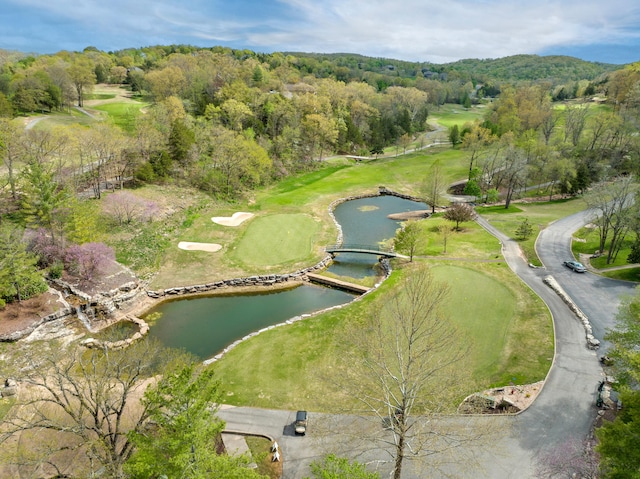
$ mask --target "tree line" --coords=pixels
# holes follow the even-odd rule
[[[100,198],[104,188],[117,189],[131,182],[175,183],[193,186],[219,199],[234,199],[259,186],[320,167],[322,157],[336,153],[363,155],[380,153],[386,145],[406,145],[427,127],[428,112],[445,101],[480,102],[482,85],[461,79],[393,75],[388,63],[359,61],[362,78],[340,75],[340,68],[352,68],[353,60],[277,53],[266,55],[228,49],[167,46],[106,53],[90,47],[81,52],[63,52],[40,56],[0,55],[0,153],[3,163],[3,206],[0,215],[18,217],[18,224],[29,229],[43,228],[58,251],[66,251],[66,243],[92,242],[86,227],[81,229],[82,203],[73,199],[84,196]],[[486,202],[504,198],[506,207],[524,189],[535,185],[539,193],[581,194],[596,184],[637,173],[638,156],[639,66],[631,65],[591,81],[577,79],[572,95],[593,95],[571,103],[554,101],[565,86],[547,81],[500,85],[483,121],[453,127],[449,135],[453,145],[464,150],[469,157],[469,178],[464,192]],[[118,84],[151,103],[145,114],[138,115],[126,131],[109,121],[82,126],[25,129],[15,116],[27,112],[65,110],[82,105],[97,81]],[[615,227],[610,251],[616,252],[627,231],[640,228],[626,221],[627,228]],[[24,288],[4,282],[4,300],[22,298]],[[381,67],[396,84],[367,77]],[[609,229],[604,219],[602,248],[604,252]],[[440,191],[431,191],[431,204],[438,202]],[[65,263],[64,253],[48,265]],[[587,102],[600,94],[603,103]],[[31,285],[26,290],[40,291],[43,287]]]

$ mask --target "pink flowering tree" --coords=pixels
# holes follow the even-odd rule
[[[108,266],[115,260],[115,255],[114,250],[103,243],[86,243],[81,245],[73,245],[68,248],[65,253],[65,268],[70,272],[77,275],[82,279],[86,281],[92,281],[97,276],[103,273]]]

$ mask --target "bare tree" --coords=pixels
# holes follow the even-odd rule
[[[448,239],[451,235],[452,233],[452,229],[448,224],[444,223],[443,223],[438,226],[438,230],[442,238],[443,244],[443,253],[447,253],[447,245]]]
[[[552,110],[545,115],[540,127],[542,133],[544,138],[545,145],[548,145],[552,134],[559,122],[560,116]]]
[[[13,201],[17,201],[17,193],[18,171],[19,163],[24,157],[23,145],[21,139],[23,129],[20,128],[16,122],[5,118],[0,118],[0,156],[7,172],[7,178],[11,193],[11,197]]]
[[[573,146],[577,146],[580,140],[586,124],[588,109],[588,105],[577,105],[575,106],[567,106],[565,113],[565,132],[564,136],[565,142],[570,141]]]
[[[634,183],[634,178],[630,175],[609,181],[599,183],[584,197],[589,209],[593,212],[594,220],[599,230],[599,251],[604,253],[607,241],[612,234],[612,237],[607,258],[607,265],[611,262],[619,249],[620,243],[624,238],[630,226],[631,216],[628,211],[634,201],[632,190]]]
[[[142,380],[151,376],[161,369],[161,361],[166,359],[155,342],[141,341],[127,349],[118,351],[86,350],[81,347],[53,347],[44,349],[40,346],[25,351],[21,368],[19,401],[4,421],[0,442],[4,442],[13,437],[30,437],[33,442],[28,448],[31,455],[39,451],[39,457],[30,457],[30,463],[50,469],[64,470],[65,474],[74,473],[81,463],[85,471],[76,477],[92,477],[101,468],[109,478],[124,478],[123,466],[134,450],[127,433],[131,430],[140,429],[148,416],[148,410],[139,400],[144,389]],[[39,437],[46,438],[45,444],[36,444]]]
[[[527,172],[527,163],[522,151],[517,148],[507,148],[505,155],[502,159],[500,170],[498,174],[500,178],[498,181],[506,190],[505,197],[505,209],[508,209],[516,191],[524,186],[526,182]]]
[[[429,170],[427,177],[424,182],[422,188],[425,202],[430,205],[433,213],[435,213],[436,206],[442,202],[447,186],[443,171],[439,161],[435,161]]]
[[[81,173],[86,174],[93,191],[95,198],[100,199],[102,190],[102,183],[106,183],[107,179],[107,169],[116,162],[116,158],[123,153],[124,139],[121,132],[116,127],[106,124],[99,124],[81,133],[77,146]]]
[[[536,469],[536,477],[543,479],[552,479],[560,477],[590,479],[596,479],[600,477],[599,470],[599,458],[597,453],[593,449],[593,445],[592,441],[581,441],[575,438],[571,438],[566,441],[551,447],[543,451],[539,457]]]
[[[349,367],[345,377],[345,389],[356,398],[364,408],[364,413],[371,423],[371,427],[359,429],[359,433],[376,442],[388,454],[393,465],[393,478],[400,478],[406,461],[422,460],[432,468],[450,460],[448,453],[463,454],[461,446],[477,441],[487,431],[471,427],[460,417],[442,420],[441,414],[451,410],[460,392],[459,385],[468,383],[464,379],[467,369],[461,364],[467,352],[455,328],[444,313],[443,307],[448,299],[448,286],[435,280],[427,269],[420,268],[410,273],[405,269],[405,277],[397,286],[396,292],[381,305],[373,316],[349,336]]]
[[[156,214],[159,208],[156,203],[142,198],[128,191],[119,191],[111,194],[105,197],[103,211],[119,225],[128,224],[137,221],[149,221]]]

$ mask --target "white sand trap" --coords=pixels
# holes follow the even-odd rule
[[[178,246],[180,249],[193,251],[197,250],[200,251],[215,252],[219,251],[222,247],[222,245],[213,243],[206,243],[188,242],[179,242]]]
[[[253,216],[255,216],[251,213],[243,212],[236,212],[230,217],[213,217],[212,220],[215,223],[225,226],[238,226]]]

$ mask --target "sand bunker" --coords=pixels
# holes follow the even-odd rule
[[[225,226],[238,226],[245,221],[255,215],[251,213],[243,212],[236,212],[230,217],[213,217],[212,220],[215,223]]]
[[[180,249],[193,251],[198,250],[196,251],[218,252],[222,247],[222,245],[213,243],[206,243],[188,242],[179,242],[178,246]]]

